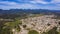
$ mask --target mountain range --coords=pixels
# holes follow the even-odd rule
[[[22,13],[28,13],[39,14],[60,14],[60,10],[53,10],[41,9],[16,9],[4,10],[0,9],[0,14],[11,14]]]
[[[17,16],[20,17],[18,16],[23,16],[30,14],[38,14],[51,15],[52,14],[60,16],[60,10],[54,10],[42,9],[16,9],[4,10],[0,9],[0,17],[6,17],[7,19],[7,16],[10,17],[14,16],[13,17],[13,18]],[[24,14],[25,14],[26,15],[24,15]]]

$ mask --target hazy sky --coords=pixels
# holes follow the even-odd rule
[[[60,0],[0,0],[0,9],[47,9],[56,10],[60,10]]]

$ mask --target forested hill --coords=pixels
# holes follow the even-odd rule
[[[32,9],[34,10],[28,9],[17,9],[5,10],[0,9],[0,14],[14,14],[19,13],[17,14],[24,13],[28,13],[26,14],[30,13],[39,14],[39,13],[44,14],[56,14],[56,13],[60,14],[60,10],[49,10],[45,9],[47,10],[43,9]]]
[[[34,10],[30,9],[16,9],[4,10],[0,9],[0,17],[6,18],[10,18],[8,17],[13,18],[11,17],[15,18],[13,17],[19,17],[24,16],[30,14],[45,14],[43,15],[47,14],[47,15],[51,14],[60,15],[60,10],[53,10],[41,9],[32,9]]]

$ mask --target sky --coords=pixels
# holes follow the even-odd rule
[[[60,10],[60,0],[0,0],[0,9],[8,10],[9,9],[45,9],[56,10]]]

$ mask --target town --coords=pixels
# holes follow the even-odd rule
[[[29,30],[36,30],[39,34],[43,34],[41,33],[46,32],[54,28],[54,27],[58,27],[57,30],[59,30],[60,28],[59,29],[59,24],[60,20],[56,19],[51,19],[54,17],[58,17],[54,15],[42,15],[44,16],[34,17],[30,17],[25,19],[21,19],[22,23],[22,25],[20,25],[21,31],[19,33],[15,32],[15,34],[28,34]],[[24,28],[24,26],[25,26],[25,27]]]

